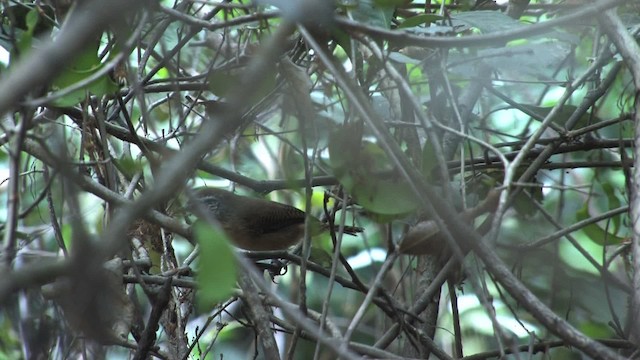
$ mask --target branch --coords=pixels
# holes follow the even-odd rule
[[[83,48],[99,36],[108,27],[121,21],[123,14],[134,14],[146,2],[142,1],[113,0],[106,3],[98,0],[80,3],[72,18],[67,21],[61,31],[57,34],[56,39],[43,44],[29,53],[20,61],[11,67],[7,73],[0,79],[0,115],[4,115],[19,104],[26,95],[48,83],[61,73],[68,64],[72,63],[77,54],[82,53]]]
[[[606,11],[599,18],[603,28],[622,56],[632,75],[635,87],[634,122],[634,164],[632,176],[632,189],[630,206],[630,215],[632,226],[632,255],[633,277],[630,310],[630,315],[628,321],[630,339],[638,346],[640,346],[640,49],[635,38],[630,35],[625,26],[614,11]]]
[[[419,46],[429,48],[481,47],[486,46],[493,46],[513,40],[535,36],[552,31],[555,27],[574,24],[580,20],[595,16],[605,10],[623,4],[627,0],[606,0],[601,1],[565,16],[528,26],[521,29],[495,32],[487,35],[480,35],[451,38],[426,37],[419,35],[414,35],[405,31],[391,30],[365,25],[361,23],[341,17],[336,18],[336,24],[349,33],[357,33],[369,35],[378,40],[388,40],[398,46]]]

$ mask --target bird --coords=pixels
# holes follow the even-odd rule
[[[211,216],[218,221],[221,227],[234,245],[239,248],[251,251],[262,251],[283,250],[299,242],[304,235],[304,227],[306,216],[305,212],[292,206],[267,200],[238,195],[226,190],[210,187],[194,188],[194,198],[198,205],[192,203],[187,206],[195,215],[205,215],[200,212],[204,210],[208,212],[205,216]],[[317,235],[329,228],[327,224],[310,215],[311,229],[311,236]],[[345,226],[344,233],[354,235],[364,230],[358,227]]]

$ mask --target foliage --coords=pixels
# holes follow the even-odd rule
[[[138,2],[93,0],[67,7],[63,2],[14,1],[2,3],[0,112],[3,116],[0,139],[2,245],[0,291],[0,358],[120,357],[178,359],[259,357],[300,359],[315,358],[507,358],[627,358],[640,346],[640,295],[632,292],[639,280],[638,235],[633,233],[639,162],[635,157],[638,78],[632,60],[635,41],[620,41],[639,25],[638,6],[607,0],[591,3],[514,1],[508,4],[465,0],[438,2],[374,0],[309,1]],[[236,251],[214,219],[194,219],[194,187],[231,187],[241,194],[291,204],[328,223],[329,231],[302,242],[303,246],[265,253]],[[342,236],[342,225],[363,228],[357,236]]]

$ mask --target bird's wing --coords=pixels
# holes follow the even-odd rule
[[[272,211],[262,213],[257,216],[255,212],[252,212],[243,216],[247,222],[255,224],[252,228],[262,230],[262,234],[266,234],[279,231],[284,228],[295,225],[304,224],[305,218],[305,213],[297,208],[288,205],[272,202],[268,205],[273,207]],[[265,205],[258,202],[254,205],[258,206]]]

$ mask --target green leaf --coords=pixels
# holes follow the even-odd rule
[[[390,28],[393,15],[395,8],[391,6],[378,6],[375,0],[359,0],[357,3],[357,9],[352,10],[353,18],[357,21],[372,26],[381,27],[386,29]]]
[[[139,159],[135,159],[130,156],[124,155],[119,159],[117,160],[117,164],[121,170],[124,174],[132,175],[143,170],[146,166],[148,162],[146,158]]]
[[[69,67],[52,82],[52,90],[60,90],[66,88],[86,79],[102,69],[104,65],[100,61],[98,57],[98,51],[99,43],[97,40],[92,46],[88,47],[76,57],[73,65]],[[88,95],[92,94],[99,97],[114,92],[118,90],[118,85],[111,80],[107,73],[92,81],[83,87],[61,97],[52,102],[58,106],[65,107],[72,106],[85,100]]]
[[[429,179],[433,178],[433,171],[437,165],[437,159],[435,150],[431,142],[427,141],[424,145],[422,153],[422,172],[428,180]]]
[[[62,234],[63,241],[67,249],[71,249],[73,236],[72,237],[73,230],[73,226],[70,224],[64,224],[61,229],[61,236]]]
[[[617,236],[610,232],[606,231],[602,228],[596,223],[593,223],[586,226],[581,229],[590,240],[599,245],[614,245],[621,244],[625,239]],[[591,218],[588,207],[588,202],[576,213],[576,220],[579,221],[585,220]]]
[[[619,199],[615,194],[616,190],[615,190],[614,186],[607,182],[601,182],[603,190],[607,197],[608,203],[608,208],[613,209],[620,207],[621,203]],[[617,234],[620,229],[621,216],[614,216],[611,220],[612,229],[610,225],[611,233]]]
[[[444,17],[438,15],[432,14],[421,14],[408,18],[397,27],[400,28],[409,28],[416,27],[423,24],[429,24],[444,19]]]
[[[517,213],[523,216],[528,217],[532,216],[538,211],[536,207],[531,205],[531,201],[535,201],[542,202],[544,197],[542,190],[542,185],[523,189],[515,198],[513,206]],[[528,197],[526,193],[529,193]]]
[[[513,208],[518,214],[525,217],[529,217],[538,212],[537,208],[530,203],[533,201],[537,201],[541,203],[544,201],[544,194],[542,190],[542,185],[537,180],[536,175],[531,179],[531,183],[537,184],[539,186],[529,186],[522,189],[514,199]],[[504,180],[504,171],[490,171],[485,173],[486,176],[482,176],[479,180],[478,186],[479,194],[485,194],[482,196],[486,196],[486,192],[497,184],[501,184]],[[519,178],[524,170],[520,169],[515,173],[515,178]]]
[[[237,275],[237,266],[232,247],[226,235],[219,229],[214,228],[201,221],[197,221],[193,227],[195,239],[197,240],[201,248],[200,258],[198,264],[198,274],[197,278],[199,289],[197,294],[198,302],[201,306],[210,306],[226,299],[231,296],[236,283]]]
[[[361,145],[362,131],[362,122],[352,122],[338,128],[333,134],[332,132],[329,143],[330,163],[336,176],[343,176],[347,174],[352,163],[357,162],[354,158],[357,154]],[[346,154],[350,156],[345,156]]]
[[[208,77],[209,89],[216,95],[221,98],[227,96],[231,90],[238,86],[242,80],[243,74],[239,71],[212,71]],[[250,92],[252,95],[246,99],[248,107],[258,102],[270,93],[277,86],[276,78],[277,70],[272,67],[265,71],[262,77],[257,79],[252,84],[253,88]]]
[[[235,84],[238,84],[240,81],[240,74],[232,72],[222,71],[213,71],[208,77],[209,89],[215,94],[220,97],[223,97],[228,94]]]
[[[30,4],[22,3],[6,7],[2,10],[3,26],[11,26],[16,29],[28,31],[32,34],[37,35],[50,31],[56,24],[54,19],[55,17],[55,13],[52,7],[44,4],[38,4],[37,6]],[[3,28],[4,32],[8,32],[7,28]]]
[[[26,30],[18,32],[19,30],[17,28],[16,35],[17,40],[16,43],[16,47],[11,50],[10,64],[13,64],[18,57],[23,56],[30,51],[32,47],[34,26],[35,26],[33,18],[36,17],[36,23],[38,14],[37,9],[34,8],[27,13],[25,17],[25,22]]]
[[[358,182],[355,188],[351,189],[351,193],[356,199],[360,205],[370,212],[381,215],[397,215],[402,216],[414,212],[417,208],[416,196],[404,181],[396,180],[381,180],[379,179],[368,182],[365,177],[360,179],[363,180]]]
[[[395,7],[403,5],[406,1],[404,0],[374,0],[374,5],[380,7]]]
[[[35,6],[22,4],[5,7],[2,12],[3,22],[1,26],[4,34],[12,33],[15,36],[16,42],[11,41],[9,36],[0,36],[0,47],[2,47],[10,52],[10,63],[14,62],[18,56],[22,56],[31,50],[34,38],[39,37],[45,38],[44,33],[50,33],[56,22],[52,20],[55,16],[53,10],[50,6],[44,5]]]
[[[330,268],[332,263],[333,257],[332,259],[332,254],[321,248],[316,246],[312,246],[310,254],[309,259],[310,260],[326,268]]]
[[[412,64],[416,65],[421,63],[422,61],[410,57],[398,52],[392,52],[388,55],[389,59],[395,62],[405,64]]]
[[[579,325],[578,329],[586,335],[592,338],[607,338],[611,337],[615,335],[612,330],[611,327],[605,324],[592,321],[587,321]]]
[[[339,28],[337,27],[336,27],[331,30],[333,38],[336,42],[344,51],[349,57],[351,53],[351,37],[345,32]]]
[[[40,17],[37,8],[34,7],[33,9],[28,12],[26,18],[26,22],[27,28],[30,33],[33,33],[38,22]]]
[[[453,18],[455,25],[458,21],[476,28],[485,34],[502,31],[511,31],[515,29],[527,26],[501,12],[497,11],[482,10],[480,11],[471,11],[458,13]]]
[[[557,80],[552,70],[564,63],[574,47],[569,43],[561,41],[550,40],[539,43],[527,43],[511,46],[492,47],[470,52],[458,52],[452,51],[449,57],[451,71],[463,77],[473,77],[478,66],[486,66],[501,73],[518,73],[521,77],[527,75],[532,76],[539,80]]]
[[[366,141],[361,141],[361,129],[356,128],[357,124],[350,124],[333,133],[329,142],[330,163],[335,175],[348,192],[353,196],[360,205],[372,215],[380,215],[379,220],[390,221],[396,216],[402,216],[415,211],[418,205],[416,198],[408,185],[397,172],[382,149],[377,144]]]

